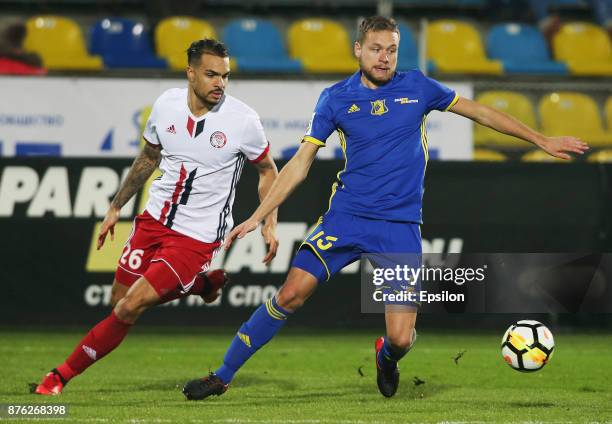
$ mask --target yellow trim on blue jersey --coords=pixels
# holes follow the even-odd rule
[[[326,263],[320,255],[316,248],[310,243],[308,241],[304,241],[300,246],[300,249],[305,245],[309,246],[324,266],[327,274],[327,278],[326,281],[330,280],[331,275],[328,267]]]
[[[455,105],[459,99],[459,95],[456,93],[455,92],[455,96],[450,104],[446,107],[444,111],[446,112],[447,111]]]
[[[427,116],[425,115],[424,114],[423,119],[420,127],[421,135],[421,142],[423,149],[425,160],[425,168],[426,168],[429,158],[427,139],[426,132],[426,122]]]
[[[341,129],[337,127],[337,131],[339,136],[340,143],[345,161],[344,168],[337,173],[337,180],[341,182],[340,177],[342,173],[346,171],[347,165],[346,141],[345,135]],[[334,196],[337,190],[338,184],[337,181],[332,184],[331,194],[328,203],[328,212],[331,208],[331,203]]]
[[[311,136],[304,136],[303,139],[303,141],[309,142],[318,146],[324,147],[325,145],[326,144],[322,141],[315,138]]]
[[[276,309],[272,303],[272,299],[269,299],[265,304],[267,310],[269,315],[273,318],[277,319],[278,320],[285,320],[286,316]]]

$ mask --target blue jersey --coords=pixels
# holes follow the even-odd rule
[[[334,130],[338,132],[345,159],[345,167],[338,174],[332,189],[329,209],[368,218],[421,223],[422,198],[424,190],[424,177],[428,156],[425,120],[428,113],[433,110],[445,111],[454,105],[458,98],[455,92],[436,81],[425,76],[417,70],[406,72],[397,72],[387,84],[376,89],[369,89],[362,84],[360,71],[348,78],[324,90],[320,96],[304,140],[322,146]]]

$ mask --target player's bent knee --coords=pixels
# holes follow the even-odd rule
[[[318,285],[316,278],[307,272],[297,268],[292,268],[286,281],[276,295],[276,301],[279,306],[287,311],[294,312],[301,307],[314,291]]]
[[[402,331],[395,334],[389,334],[387,335],[389,342],[393,348],[401,351],[409,349],[411,347],[413,340],[412,341],[413,335],[413,330],[411,327],[408,331]]]
[[[301,298],[296,290],[290,289],[281,289],[276,296],[276,300],[278,305],[284,309],[293,312],[300,308],[304,303],[305,299]]]
[[[276,296],[276,300],[278,305],[284,309],[289,311],[294,312],[302,306],[306,302],[306,297],[298,290],[296,288],[283,286],[279,291]]]
[[[141,299],[135,296],[127,295],[119,300],[114,308],[114,311],[118,318],[127,322],[135,322],[142,313],[146,310],[147,306]]]

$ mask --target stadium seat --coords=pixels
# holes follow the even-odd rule
[[[554,36],[553,43],[554,56],[557,60],[566,62],[572,74],[579,75],[612,76],[612,50],[609,37],[603,29],[593,24],[587,23],[569,23],[562,26],[561,30]]]
[[[585,94],[573,92],[556,92],[544,96],[539,103],[539,110],[542,132],[549,136],[559,136],[568,135],[577,136],[594,147],[612,147],[612,133],[606,133],[603,128],[598,108],[594,100]]]
[[[224,29],[222,38],[227,45],[231,54],[236,61],[238,69],[242,72],[299,72],[303,69],[300,61],[288,57],[280,32],[273,24],[267,21],[256,19],[237,19],[227,24]]]
[[[499,152],[493,150],[485,149],[474,149],[473,154],[473,161],[480,161],[497,162],[506,161],[507,157],[503,154]]]
[[[400,34],[401,36],[398,54],[398,59],[397,70],[404,71],[419,68],[419,55],[417,43],[410,28],[406,24],[399,23]]]
[[[427,55],[429,59],[434,61],[434,65],[439,72],[448,73],[483,74],[499,75],[503,73],[503,67],[501,62],[487,59],[485,55],[479,33],[471,24],[452,20],[439,20],[431,23],[427,29]]]
[[[552,61],[550,57],[545,39],[537,29],[528,25],[510,23],[495,26],[489,31],[486,40],[488,57],[502,61],[505,73],[557,74],[564,75],[568,73],[567,66],[563,63]]]
[[[398,60],[397,69],[400,71],[406,71],[419,68],[419,59],[418,44],[410,28],[406,25],[402,23],[398,24],[401,36],[398,54]],[[433,66],[433,62],[428,60],[427,65],[428,72],[435,72],[435,67]]]
[[[292,58],[301,60],[305,70],[315,73],[354,73],[358,68],[358,63],[353,54],[350,38],[346,30],[337,22],[327,19],[305,19],[294,22],[290,27],[288,33],[288,47]]]
[[[554,157],[550,155],[541,149],[536,149],[538,150],[533,150],[525,154],[521,157],[521,161],[526,162],[548,162],[569,163],[574,159],[566,160]]]
[[[589,155],[587,159],[588,162],[605,163],[612,163],[612,150],[608,149],[604,149]]]
[[[106,67],[112,68],[167,68],[166,61],[155,57],[148,34],[142,23],[137,23],[131,20],[122,18],[106,18],[95,24],[92,30],[91,37],[91,52],[102,55]]]
[[[187,67],[186,51],[193,41],[208,38],[216,39],[217,35],[212,25],[204,20],[194,18],[185,16],[176,16],[163,19],[156,27],[154,36],[157,54],[161,57],[165,58],[172,70],[183,70]]]
[[[605,104],[605,110],[606,124],[608,132],[612,132],[612,96],[609,96]]]
[[[503,91],[487,91],[477,96],[476,101],[482,104],[489,106],[513,116],[532,128],[536,128],[536,117],[534,109],[530,100],[525,96],[517,92]],[[474,132],[474,140],[476,146],[485,146],[489,147],[493,146],[509,150],[524,150],[530,146],[528,143],[511,136],[503,134],[481,125],[475,123]]]
[[[26,23],[27,33],[24,43],[24,49],[39,54],[45,67],[50,70],[99,70],[103,68],[103,63],[101,57],[89,55],[81,30],[77,23],[68,18],[56,16],[36,16],[29,19]]]

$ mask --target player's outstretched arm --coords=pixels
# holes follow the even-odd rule
[[[460,97],[456,104],[450,108],[450,111],[463,116],[499,132],[519,138],[532,143],[539,147],[551,155],[562,159],[569,160],[570,158],[569,152],[573,153],[582,154],[589,148],[587,144],[578,138],[570,136],[556,137],[547,137],[531,128],[509,115],[492,108],[462,97]]]
[[[259,174],[259,179],[258,192],[261,203],[264,200],[271,188],[278,175],[278,171],[275,163],[269,153],[262,160],[255,164]],[[276,236],[277,216],[278,209],[276,208],[265,217],[264,224],[261,229],[263,237],[268,248],[267,253],[262,262],[269,265],[276,255],[278,247],[278,240]]]
[[[258,227],[261,221],[280,205],[306,177],[318,150],[320,147],[308,142],[302,142],[297,152],[291,159],[282,169],[272,185],[266,196],[254,213],[245,221],[234,228],[229,235],[225,243],[225,249],[228,249],[236,238],[241,238]]]
[[[101,227],[97,243],[98,251],[103,245],[108,232],[110,231],[111,236],[111,240],[114,240],[114,227],[119,218],[121,208],[126,204],[137,191],[141,189],[144,184],[156,169],[159,164],[161,157],[161,146],[154,146],[146,142],[143,149],[134,161],[126,178],[111,203]]]

